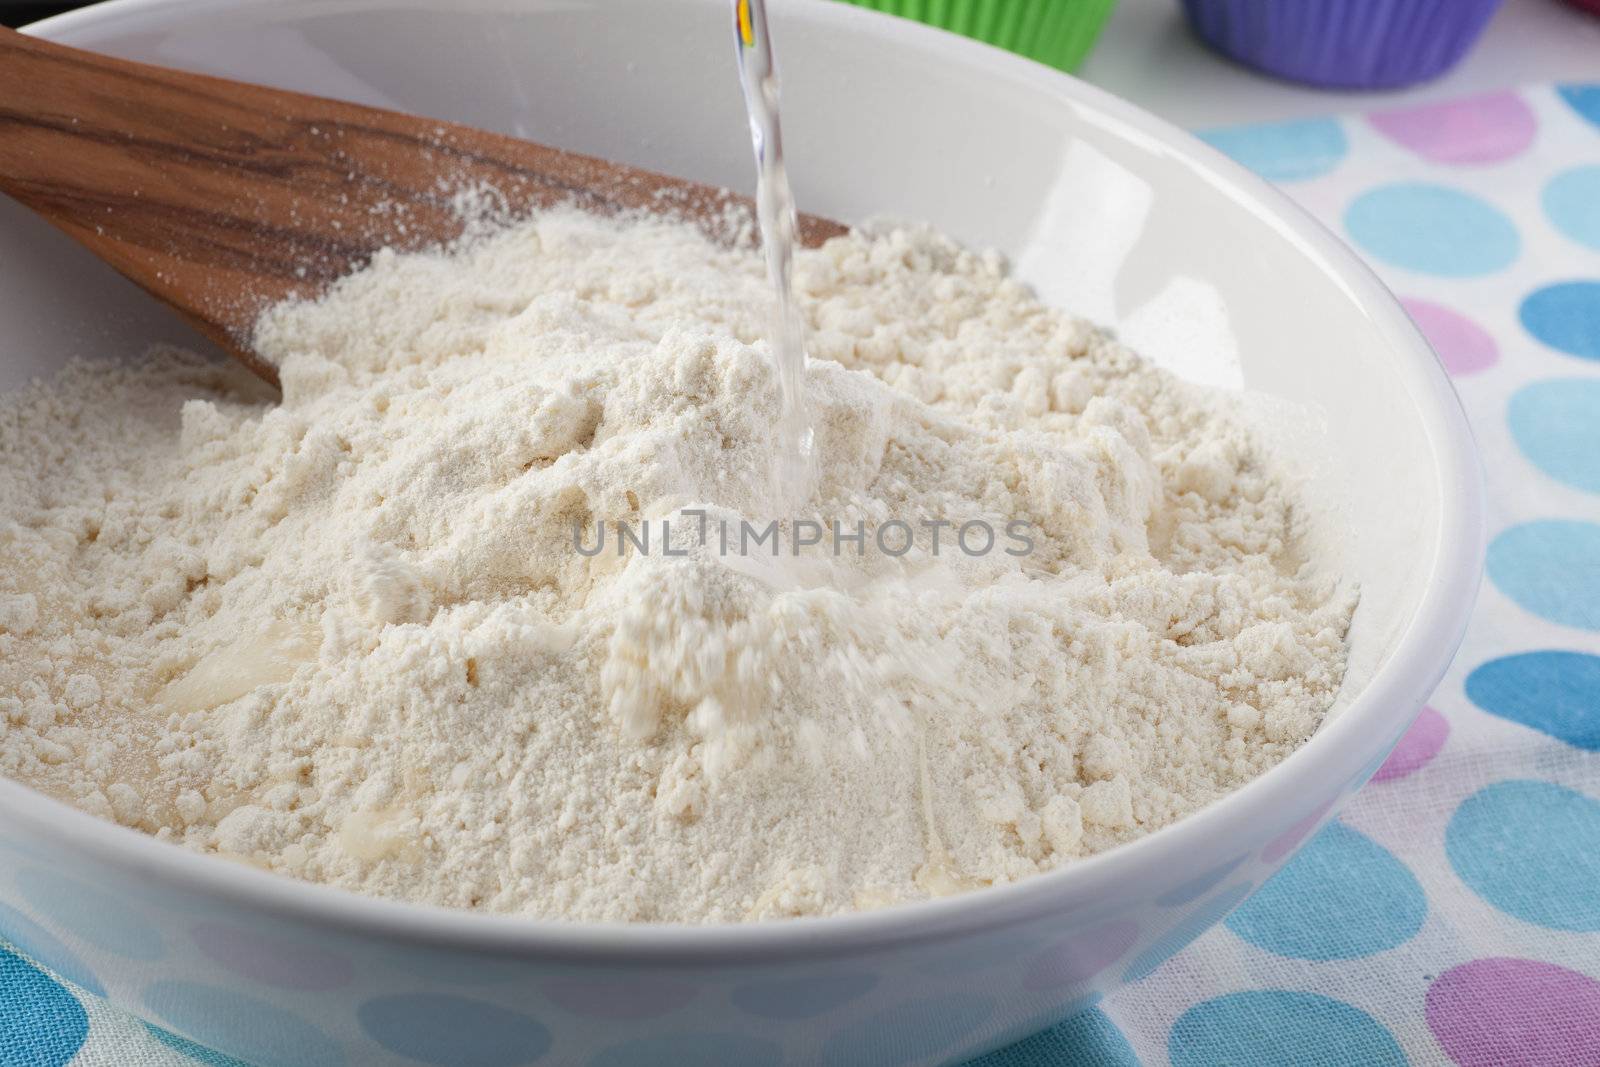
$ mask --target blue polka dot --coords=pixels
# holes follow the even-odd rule
[[[1515,225],[1504,214],[1484,200],[1454,188],[1426,183],[1399,183],[1378,187],[1357,198],[1346,212],[1345,225],[1354,240],[1367,252],[1386,263],[1421,273],[1445,277],[1467,277],[1488,274],[1510,265],[1519,253],[1520,239]]]
[[[1367,837],[1337,822],[1327,826],[1225,922],[1230,930],[1253,945],[1281,956],[1317,961],[1348,959],[1366,956],[1401,945],[1417,933],[1427,913],[1426,896],[1407,866]]]
[[[151,1024],[144,1023],[146,1030],[163,1045],[206,1067],[252,1067],[242,1061],[210,1049]]]
[[[1600,656],[1568,651],[1538,651],[1497,658],[1480,665],[1466,678],[1465,693],[1471,701],[1486,712],[1529,727],[1586,751],[1600,751]]]
[[[40,869],[25,869],[17,874],[18,886],[24,899],[38,912],[71,936],[117,956],[144,962],[160,959],[165,953],[162,937],[137,911],[112,894]]]
[[[1600,630],[1600,525],[1576,521],[1546,520],[1511,527],[1497,536],[1489,545],[1485,568],[1495,585],[1521,607],[1549,621],[1581,629]]]
[[[1568,84],[1556,86],[1559,96],[1581,116],[1595,126],[1600,127],[1600,83],[1589,83],[1585,84]]]
[[[1140,1067],[1140,1061],[1125,1036],[1104,1012],[1091,1008],[1077,1012],[1050,1028],[1006,1049],[970,1061],[964,1067],[1017,1067],[1022,1064],[1061,1064],[1076,1067]]]
[[[365,1002],[356,1010],[361,1029],[387,1050],[419,1062],[440,1067],[514,1067],[535,1062],[551,1047],[550,1031],[532,1017],[488,1003],[450,995],[414,994],[383,997]]]
[[[731,995],[732,1002],[747,1013],[769,1019],[792,1020],[811,1018],[826,1013],[860,998],[877,984],[877,976],[866,972],[841,972],[830,974],[752,983],[736,988]]]
[[[751,1036],[735,1034],[682,1034],[640,1039],[606,1049],[589,1060],[589,1067],[659,1067],[666,1064],[693,1064],[708,1067],[777,1067],[783,1060],[781,1049],[771,1041]]]
[[[1600,493],[1600,379],[1561,379],[1535,382],[1513,394],[1508,406],[1508,423],[1518,445],[1530,461],[1554,479],[1580,489]]]
[[[105,997],[106,991],[86,964],[53,935],[22,914],[4,905],[0,905],[0,937],[36,962],[94,996]]]
[[[1253,124],[1200,132],[1201,138],[1239,163],[1272,181],[1283,182],[1311,179],[1330,172],[1348,155],[1348,141],[1340,123],[1331,117],[1269,124]]]
[[[1600,360],[1600,281],[1580,280],[1549,285],[1535,291],[1525,298],[1519,310],[1519,315],[1524,328],[1539,341],[1564,353],[1586,359]]]
[[[1394,1037],[1370,1015],[1347,1003],[1317,994],[1279,990],[1237,992],[1206,1001],[1186,1011],[1172,1027],[1167,1046],[1173,1067],[1240,1067],[1275,1064],[1292,1064],[1296,1067],[1406,1067],[1408,1061]]]
[[[1245,854],[1234,858],[1185,882],[1157,898],[1155,903],[1164,907],[1174,907],[1190,903],[1202,897],[1242,864],[1249,857]]]
[[[1525,922],[1562,931],[1600,932],[1600,801],[1552,783],[1532,780],[1511,780],[1488,786],[1462,801],[1447,826],[1445,843],[1448,860],[1463,882],[1494,907]]]
[[[266,1001],[183,980],[153,983],[143,991],[143,1004],[152,1015],[207,1048],[222,1050],[257,1067],[335,1067],[345,1061],[339,1046],[312,1025]]]
[[[470,954],[428,950],[408,950],[385,957],[385,963],[417,976],[429,984],[443,986],[470,986],[477,987],[526,981],[531,973],[526,964],[505,961],[483,960]]]
[[[1135,959],[1123,976],[1123,982],[1133,982],[1146,977],[1219,922],[1236,906],[1250,894],[1254,883],[1245,882],[1226,888],[1202,904],[1156,941]]]
[[[888,1067],[919,1063],[949,1050],[982,1026],[994,1010],[994,1000],[977,993],[934,997],[882,1011],[835,1034],[825,1045],[821,1059],[823,1063],[845,1062],[870,1064]]]
[[[61,1067],[74,1058],[88,1036],[88,1019],[84,1008],[70,992],[43,972],[18,956],[0,948],[0,1025],[0,1063],[8,1067]]]
[[[1554,226],[1566,236],[1591,248],[1600,249],[1600,166],[1584,166],[1565,171],[1548,182],[1541,197],[1544,210]]]
[[[1078,1015],[1097,1007],[1104,998],[1101,993],[1091,993],[1072,1000],[1063,1005],[1056,1005],[1021,1022],[1006,1026],[996,1040],[996,1047],[1002,1050],[1071,1020]],[[1004,1052],[994,1052],[987,1055],[1004,1059]],[[962,1067],[972,1067],[971,1063]]]

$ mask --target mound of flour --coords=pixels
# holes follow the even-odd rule
[[[0,772],[126,825],[276,871],[395,898],[575,920],[725,921],[838,912],[1021,879],[1166,825],[1263,772],[1311,734],[1339,686],[1352,599],[1301,557],[1295,498],[1236,411],[1151,367],[1092,327],[1040,305],[997,261],[918,230],[855,234],[800,256],[797,285],[809,321],[819,486],[800,514],[773,514],[778,388],[762,339],[769,291],[756,253],[716,247],[681,225],[550,213],[443,254],[382,256],[319,302],[278,306],[260,322],[258,344],[283,370],[281,404],[235,369],[169,350],[126,364],[78,364],[0,406]],[[905,520],[916,544],[900,554],[845,545],[721,552],[715,531],[768,519],[855,530]],[[970,523],[1025,524],[1031,552],[962,552],[952,535]],[[616,522],[657,533],[652,551],[615,552]]]

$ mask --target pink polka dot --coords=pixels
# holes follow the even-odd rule
[[[202,954],[229,970],[261,984],[281,988],[312,991],[330,990],[347,984],[353,979],[353,967],[345,958],[320,947],[285,940],[274,934],[218,924],[206,923],[192,927],[191,934]]]
[[[1402,305],[1439,356],[1449,373],[1459,376],[1475,373],[1494,365],[1498,359],[1497,345],[1491,335],[1476,323],[1455,311],[1440,305],[1413,298],[1401,299]]]
[[[1293,824],[1268,843],[1263,849],[1260,856],[1261,860],[1268,863],[1276,862],[1296,849],[1318,825],[1332,806],[1334,800],[1330,799],[1321,804],[1307,816]]]
[[[1121,920],[1090,931],[1064,938],[1035,959],[1025,980],[1025,986],[1030,989],[1048,989],[1075,984],[1090,978],[1121,958],[1136,941],[1139,927],[1131,921]]]
[[[1428,990],[1425,1001],[1427,1025],[1453,1061],[1462,1067],[1501,1067],[1510,1063],[1523,1067],[1561,1067],[1600,1063],[1600,982],[1572,970],[1542,962],[1505,958],[1486,958],[1460,965],[1442,974]]]
[[[543,990],[550,1000],[573,1014],[614,1021],[640,1020],[657,1017],[679,1009],[694,999],[697,991],[693,986],[676,983],[631,980],[573,979],[547,983]]]
[[[1384,135],[1430,161],[1443,164],[1484,164],[1504,161],[1521,153],[1533,142],[1537,121],[1528,105],[1515,93],[1503,91],[1446,102],[1371,112],[1367,118]]]
[[[1416,721],[1401,739],[1387,760],[1372,777],[1371,782],[1383,782],[1402,778],[1415,772],[1434,758],[1442,748],[1450,732],[1448,721],[1432,707],[1424,707]]]

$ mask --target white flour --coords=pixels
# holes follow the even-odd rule
[[[289,874],[397,898],[569,919],[707,922],[835,912],[1016,880],[1164,826],[1263,772],[1312,733],[1339,684],[1352,599],[1298,557],[1295,500],[1231,408],[1150,367],[1089,326],[1043,307],[996,262],[919,231],[850,236],[799,258],[797,283],[811,331],[809,384],[822,485],[806,518],[845,525],[948,520],[937,559],[925,525],[912,552],[789,555],[719,553],[717,520],[768,520],[778,389],[761,340],[769,295],[758,255],[714,248],[689,229],[662,222],[619,224],[555,212],[449,255],[383,256],[318,304],[280,307],[263,320],[258,343],[283,369],[281,405],[237,371],[169,350],[128,365],[81,365],[0,405],[0,772],[149,833]],[[604,552],[577,552],[573,526],[672,518],[678,555]],[[966,555],[952,546],[957,526],[1027,522],[1033,553]],[[704,511],[712,534],[701,548],[683,508]]]

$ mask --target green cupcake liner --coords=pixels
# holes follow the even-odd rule
[[[856,5],[915,20],[997,46],[1068,72],[1075,70],[1090,51],[1116,0],[845,0]]]

